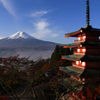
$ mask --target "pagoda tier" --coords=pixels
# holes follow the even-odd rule
[[[100,55],[65,55],[67,56],[62,56],[62,59],[65,59],[73,61],[78,61],[76,60],[81,61],[79,60],[84,61],[100,61]]]
[[[100,29],[98,29],[90,27],[85,27],[87,28],[81,28],[80,30],[70,33],[65,34],[65,37],[79,37],[79,35],[82,39],[83,36],[90,36],[93,38],[91,38],[92,41],[92,39],[96,40],[96,39],[97,38],[94,38],[91,36],[98,36],[96,37],[100,36]],[[97,40],[100,40],[99,39],[98,37]],[[89,40],[88,38],[87,40]],[[84,37],[84,38],[85,38],[86,37]]]
[[[69,44],[65,44],[64,47],[65,48],[80,47],[83,46],[81,47],[86,46],[99,46],[100,45],[100,41],[84,41],[86,42],[81,42]]]

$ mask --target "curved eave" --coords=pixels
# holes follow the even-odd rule
[[[65,55],[67,56],[62,56],[62,59],[68,59],[66,60],[76,61],[81,60],[81,58],[85,55]]]
[[[89,28],[82,28],[79,30],[71,33],[65,34],[65,37],[79,37],[77,36],[83,33],[89,33],[90,32],[94,34],[95,32],[95,34],[100,34],[100,29],[92,28],[93,27]],[[99,36],[100,36],[100,35],[99,35]]]
[[[93,42],[95,41],[84,41],[86,42],[81,42],[68,44],[63,45],[63,48],[67,48],[78,47],[82,44],[84,46],[88,45],[91,46],[99,46],[100,45],[100,41],[95,42],[97,41]]]
[[[81,32],[82,34],[82,29],[78,30],[80,31],[76,31],[71,33],[65,34],[65,37],[77,37]]]
[[[68,55],[62,56],[62,59],[65,59],[73,61],[81,61],[79,60],[84,61],[100,61],[100,54],[98,55],[99,54],[95,55],[88,54],[84,55],[76,55],[72,54],[74,55]]]
[[[67,44],[63,45],[63,48],[70,48],[75,47],[79,47],[81,43],[70,43],[72,44]]]
[[[64,71],[64,72],[74,76],[78,77],[82,74],[85,69],[76,67],[74,66],[69,66],[65,67],[60,67],[59,66],[60,70]]]

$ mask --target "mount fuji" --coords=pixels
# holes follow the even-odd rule
[[[57,43],[46,41],[41,40],[33,37],[26,33],[22,31],[20,31],[8,37],[1,39],[0,40],[0,47],[11,47],[16,48],[14,47],[19,48],[26,47],[30,48],[29,47],[31,48],[42,49],[44,50],[45,49],[49,49],[47,50],[52,49],[53,50],[58,43]]]

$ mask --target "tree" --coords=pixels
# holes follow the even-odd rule
[[[71,50],[68,48],[63,48],[63,46],[56,45],[55,49],[51,56],[51,62],[58,61],[60,60],[62,55],[65,55],[72,54],[72,48]]]
[[[26,74],[24,71],[24,69],[28,67],[30,63],[29,64],[29,60],[26,59],[28,58],[20,58],[17,56],[13,56],[15,57],[1,58],[1,60],[0,65],[1,63],[0,70],[1,68],[0,72],[1,70],[0,81],[1,92],[3,93],[7,92],[6,93],[12,96],[17,100],[19,100],[19,97],[15,91],[15,88],[20,85],[25,85],[25,81],[23,77],[24,76],[25,78]],[[20,97],[25,91],[24,89],[23,93],[20,94]]]
[[[61,59],[59,46],[57,44],[54,51],[52,54],[51,58],[51,62],[58,61]]]

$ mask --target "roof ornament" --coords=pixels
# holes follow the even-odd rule
[[[90,17],[89,14],[89,0],[87,0],[87,4],[86,11],[86,18],[87,26],[89,26]]]
[[[90,16],[89,5],[89,0],[87,0],[86,5],[87,5],[86,8],[86,18],[87,26],[86,24],[85,28],[91,28],[91,26],[89,24],[90,20]]]

